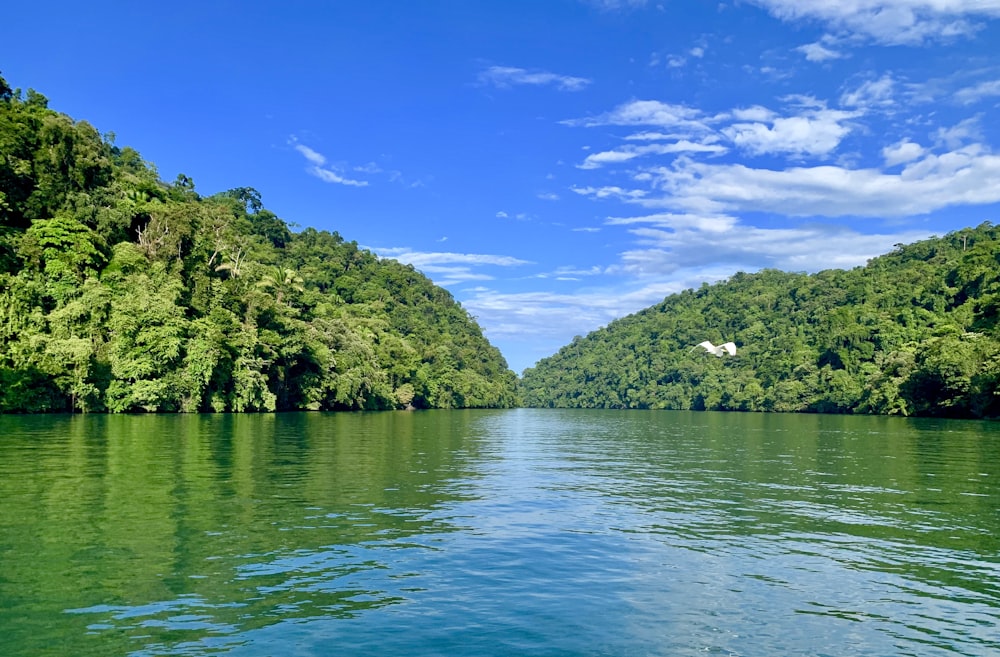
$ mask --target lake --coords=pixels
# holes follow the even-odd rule
[[[770,657],[788,655],[1000,655],[1000,425],[982,422],[839,416],[518,409],[514,410],[195,416],[0,416],[0,655],[20,656],[287,655],[729,655]]]

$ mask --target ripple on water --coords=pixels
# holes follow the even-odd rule
[[[994,425],[865,418],[519,410],[392,414],[292,414],[267,417],[102,417],[52,421],[49,436],[36,418],[30,431],[0,433],[0,500],[0,653],[13,657],[60,655],[502,655],[909,655],[1000,654],[1000,486],[1000,445]]]

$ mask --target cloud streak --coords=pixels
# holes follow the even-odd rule
[[[972,86],[961,89],[955,94],[955,99],[959,102],[966,105],[975,103],[985,99],[1000,96],[1000,79],[985,81]]]
[[[720,155],[729,150],[724,146],[715,143],[695,142],[688,140],[680,140],[672,143],[640,146],[629,145],[616,149],[588,155],[578,167],[582,169],[595,169],[607,164],[617,164],[648,155],[663,155],[679,153],[703,153]]]
[[[562,91],[581,91],[591,83],[591,79],[557,74],[545,71],[531,71],[522,68],[502,66],[492,66],[479,73],[479,82],[484,85],[488,85],[503,89],[507,89],[517,86],[551,86]]]
[[[397,260],[419,268],[430,265],[453,264],[478,265],[487,265],[507,267],[531,264],[529,261],[509,256],[498,255],[448,252],[426,252],[414,251],[406,247],[373,248],[380,256]]]
[[[357,187],[363,187],[368,185],[368,181],[357,180],[345,177],[334,168],[327,165],[327,158],[322,154],[303,144],[299,143],[293,138],[290,142],[293,148],[303,156],[308,163],[306,170],[309,174],[314,176],[325,182]]]
[[[565,125],[586,127],[613,126],[649,126],[667,129],[683,129],[696,132],[710,132],[711,130],[706,123],[702,112],[698,109],[678,104],[667,103],[655,100],[633,100],[622,104],[609,112],[593,117],[562,121]]]
[[[451,286],[469,283],[495,280],[496,275],[481,270],[488,267],[517,267],[533,264],[529,261],[509,256],[489,254],[447,252],[428,252],[416,251],[407,247],[375,247],[370,249],[383,258],[396,260],[402,263],[411,265],[433,280],[436,285]]]
[[[765,228],[747,225],[734,220],[725,230],[705,229],[699,226],[678,227],[674,224],[667,226],[630,228],[630,232],[638,237],[637,244],[646,248],[630,250],[621,254],[621,273],[645,277],[674,274],[679,271],[724,266],[728,275],[737,271],[754,271],[764,268],[812,272],[828,268],[847,268],[862,265],[870,259],[888,251],[897,243],[915,241],[929,236],[926,231],[910,230],[892,233],[863,234],[848,228],[823,224],[812,224],[789,228]]]

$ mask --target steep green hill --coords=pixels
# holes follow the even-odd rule
[[[88,124],[49,109],[47,99],[34,91],[15,92],[0,77],[0,411],[264,411],[290,409],[383,409],[413,407],[504,407],[516,404],[516,377],[467,312],[447,293],[409,266],[381,259],[334,234],[310,229],[293,234],[284,221],[263,207],[258,192],[247,187],[205,197],[182,175],[169,185],[130,147],[119,148]]]
[[[727,281],[670,296],[657,305],[617,321],[574,342],[523,374],[522,391],[525,405],[547,407],[691,409],[860,413],[973,417],[1000,416],[1000,327],[1000,228],[988,224],[902,247],[853,270],[830,270],[808,275],[767,270],[754,274],[738,273]],[[737,343],[737,356],[719,358],[693,346],[705,340]]]

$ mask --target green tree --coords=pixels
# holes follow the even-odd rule
[[[197,194],[192,178],[182,174],[169,184],[133,148],[116,146],[112,136],[49,108],[48,100],[36,91],[16,92],[0,77],[0,302],[0,411],[266,411],[292,409],[348,410],[445,406],[509,406],[516,402],[516,377],[476,323],[451,296],[413,268],[384,260],[333,233],[308,229],[296,234],[274,213],[264,207],[259,191],[245,186],[206,197]]]

